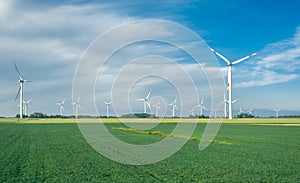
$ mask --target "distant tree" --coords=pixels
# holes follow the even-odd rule
[[[155,115],[150,114],[146,113],[133,113],[135,114],[131,113],[129,114],[125,114],[120,117],[123,118],[155,118]]]
[[[236,118],[253,118],[254,116],[254,115],[246,113],[241,113],[237,115]]]
[[[197,118],[209,118],[209,116],[202,115],[198,115]]]
[[[28,117],[33,118],[48,118],[48,116],[47,115],[40,112],[36,112],[32,114]]]

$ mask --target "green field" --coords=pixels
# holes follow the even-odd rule
[[[262,119],[225,121],[220,130],[215,140],[205,151],[198,151],[199,139],[205,127],[205,121],[199,123],[193,137],[180,151],[163,161],[153,164],[140,166],[126,165],[112,161],[99,154],[85,141],[73,119],[64,120],[60,119],[32,120],[1,119],[0,128],[0,182],[300,182],[300,125],[300,119]],[[113,134],[122,140],[136,144],[146,144],[158,141],[164,137],[160,136],[118,129],[125,127],[116,121],[108,120],[106,126]],[[170,133],[176,124],[167,120],[153,130],[166,134]]]

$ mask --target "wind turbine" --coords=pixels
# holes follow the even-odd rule
[[[64,115],[63,114],[64,109],[63,105],[65,101],[65,99],[62,100],[64,101],[56,103],[56,106],[57,104],[60,108],[60,116]]]
[[[25,80],[23,79],[19,71],[15,62],[14,61],[14,66],[18,74],[19,78],[18,82],[20,83],[20,86],[17,94],[15,98],[16,101],[19,95],[20,97],[19,103],[20,119],[24,118],[23,117],[23,84],[26,82],[31,82],[33,81]]]
[[[176,105],[177,98],[175,98],[175,100],[171,103],[167,105],[170,105],[172,108],[171,112],[172,110],[172,117],[175,117],[175,109],[178,110],[177,106]]]
[[[80,102],[80,96],[79,96],[76,102],[72,102],[71,104],[71,106],[72,104],[75,109],[75,116],[77,119],[78,115],[78,111],[80,107],[79,100]]]
[[[217,115],[218,109],[214,109],[212,110],[214,113],[214,118],[217,118]]]
[[[31,99],[27,100],[29,101],[24,101],[26,100],[23,101],[24,105],[24,110],[25,116],[28,116],[29,110],[28,106],[31,101]]]
[[[199,108],[200,114],[201,117],[203,114],[203,109],[207,111],[206,107],[203,105],[203,101],[204,103],[203,99],[203,97],[200,104],[195,106],[195,108]]]
[[[276,116],[274,117],[278,118],[279,112],[281,109],[277,108],[274,109]]]
[[[252,111],[254,110],[251,108],[250,107],[249,111],[246,112],[250,115],[253,115]]]
[[[104,102],[106,105],[106,115],[108,119],[109,117],[109,105],[113,104],[112,103],[112,101],[108,102]]]
[[[192,115],[190,116],[194,116],[195,108],[195,106],[193,106],[192,110],[188,112]]]
[[[149,99],[151,93],[151,89],[148,94],[145,98],[141,99],[138,99],[138,101],[143,101],[144,103],[144,113],[147,113],[147,105],[149,108],[151,112],[151,107],[148,99]]]
[[[160,104],[160,100],[158,100],[157,104],[154,105],[154,109],[155,107],[156,112],[155,116],[158,117],[159,117]]]
[[[232,65],[237,64],[244,61],[245,60],[258,54],[258,52],[256,52],[245,57],[239,59],[235,61],[231,62],[225,57],[219,53],[215,50],[211,48],[209,49],[212,51],[223,60],[227,63],[228,67],[228,83],[227,83],[229,99],[229,119],[232,119],[232,88]]]
[[[242,108],[241,106],[240,109],[238,113],[239,114],[245,113],[245,112]]]

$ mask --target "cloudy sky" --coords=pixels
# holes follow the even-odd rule
[[[31,99],[30,112],[41,112],[49,114],[58,114],[59,109],[56,103],[66,98],[64,114],[72,114],[72,91],[73,81],[82,67],[84,71],[79,87],[84,88],[86,83],[93,83],[93,98],[99,115],[105,114],[104,101],[113,100],[115,113],[143,112],[143,103],[136,100],[146,96],[151,89],[152,105],[161,100],[162,110],[170,116],[167,104],[178,98],[177,105],[183,115],[187,115],[193,106],[203,98],[208,109],[213,109],[210,82],[212,76],[219,95],[224,93],[225,84],[220,86],[221,75],[226,76],[226,64],[207,52],[206,44],[212,47],[232,61],[259,50],[260,54],[240,64],[234,65],[233,72],[233,97],[240,100],[233,106],[237,111],[241,105],[244,109],[271,109],[278,107],[284,110],[300,111],[299,99],[300,83],[300,42],[299,1],[273,1],[233,0],[229,2],[220,0],[204,0],[188,1],[184,0],[162,1],[88,1],[75,0],[42,2],[32,0],[24,1],[12,0],[10,1],[0,1],[0,112],[0,116],[15,116],[18,112],[18,101],[14,100],[18,90],[18,76],[13,65],[15,61],[24,79],[36,81],[24,84],[24,96],[26,100]],[[160,22],[139,26],[126,27],[122,30],[117,29],[131,22],[144,20],[157,19],[174,22],[185,27],[199,36],[201,40],[189,39],[189,35],[182,35],[178,29]],[[171,44],[151,40],[131,43],[114,52],[104,65],[100,65],[102,56],[110,53],[111,49],[117,45],[119,40],[129,40],[139,36],[145,39],[152,38],[173,41],[181,38],[180,49]],[[83,104],[90,99],[81,93],[82,110],[89,108]],[[189,55],[185,49],[199,50],[199,55]],[[115,31],[111,39],[101,39],[103,35]],[[82,63],[87,54],[93,62],[88,64]],[[90,75],[95,67],[98,76]],[[202,59],[200,64],[196,62],[194,56]]]

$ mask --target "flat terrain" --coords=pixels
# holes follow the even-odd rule
[[[207,120],[200,121],[193,136],[193,140],[189,140],[185,146],[175,154],[165,160],[151,165],[139,166],[125,165],[109,160],[94,150],[83,138],[74,119],[45,119],[35,120],[27,119],[20,121],[16,119],[0,119],[0,182],[300,182],[300,156],[299,152],[300,146],[300,119],[287,119],[283,118],[275,119],[260,119],[224,121],[215,140],[205,151],[198,151],[199,140],[206,125]],[[165,137],[121,129],[127,128],[115,119],[105,119],[106,126],[112,134],[124,141],[136,144],[146,144],[161,140]],[[165,134],[170,133],[176,125],[176,119],[166,119],[163,123],[151,130]],[[142,123],[146,122],[150,124],[151,120],[126,119],[130,121]]]

